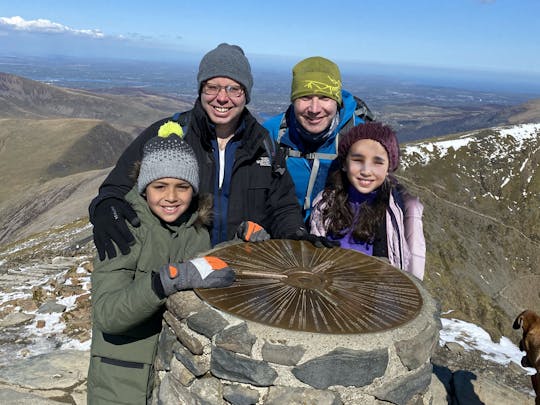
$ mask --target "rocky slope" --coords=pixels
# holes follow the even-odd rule
[[[433,294],[441,300],[442,311],[453,311],[453,316],[481,325],[497,340],[501,335],[512,336],[512,320],[522,309],[540,309],[540,299],[537,288],[540,283],[540,236],[538,232],[540,191],[540,124],[527,124],[472,132],[409,144],[403,148],[403,164],[399,176],[414,193],[418,194],[425,205],[424,223],[428,254],[425,283]]]

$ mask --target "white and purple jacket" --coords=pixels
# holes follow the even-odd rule
[[[389,206],[386,213],[386,224],[388,255],[388,259],[390,264],[407,272],[422,280],[424,275],[425,267],[426,245],[423,230],[422,216],[423,212],[423,206],[418,197],[413,196],[405,191],[401,191],[401,195],[404,205],[404,210],[400,207],[391,192],[389,202]],[[313,208],[310,218],[310,232],[315,235],[320,236],[326,236],[327,224],[323,224],[322,215],[322,211],[326,205],[321,201],[323,192],[320,192],[313,202]]]

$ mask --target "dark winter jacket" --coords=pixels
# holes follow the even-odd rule
[[[95,259],[92,277],[92,310],[93,322],[91,355],[88,379],[88,404],[145,404],[153,383],[153,362],[157,348],[157,342],[161,327],[164,299],[159,298],[152,288],[152,275],[164,264],[189,260],[210,249],[209,233],[205,226],[209,221],[210,199],[200,199],[198,211],[184,213],[185,221],[180,225],[164,224],[151,212],[146,202],[134,188],[125,198],[133,206],[141,221],[141,226],[131,229],[136,241],[129,254],[102,261]]]
[[[189,115],[185,139],[193,148],[198,159],[200,167],[200,192],[214,194],[214,217],[212,233],[212,245],[232,239],[240,223],[246,220],[257,222],[267,230],[273,238],[285,238],[294,234],[303,222],[298,204],[294,192],[294,185],[288,172],[278,172],[272,169],[273,158],[264,143],[266,139],[275,148],[267,132],[245,108],[241,120],[241,125],[227,145],[226,153],[233,156],[226,168],[224,180],[221,189],[218,185],[219,164],[218,151],[214,126],[209,120],[198,99]],[[90,207],[90,217],[93,218],[93,211],[96,204],[108,197],[122,198],[134,183],[130,175],[134,162],[141,160],[143,146],[147,140],[156,134],[159,127],[171,118],[166,118],[153,124],[141,133],[126,150],[100,188],[99,194],[93,201]]]
[[[300,204],[303,208],[304,219],[307,220],[312,207],[313,200],[324,188],[330,167],[333,160],[337,155],[338,134],[343,134],[353,126],[364,123],[364,119],[355,114],[358,108],[357,99],[351,94],[343,89],[342,94],[343,103],[339,111],[339,122],[336,128],[325,141],[315,152],[324,155],[310,159],[304,155],[310,151],[306,151],[296,130],[296,120],[292,103],[286,112],[273,117],[266,121],[263,125],[269,131],[272,138],[290,150],[299,152],[302,156],[289,155],[286,165],[295,184],[296,195]],[[318,167],[313,187],[309,190],[310,177],[315,166]],[[371,113],[365,106],[367,112],[370,117]]]

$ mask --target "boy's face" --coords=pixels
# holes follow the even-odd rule
[[[187,210],[191,203],[193,196],[193,187],[186,181],[174,178],[161,178],[150,183],[146,188],[146,199],[149,207],[155,215],[164,221],[170,223],[175,221]]]

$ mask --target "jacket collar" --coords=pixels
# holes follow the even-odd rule
[[[244,108],[240,118],[240,122],[231,141],[241,143],[240,148],[246,150],[249,155],[253,155],[262,144],[263,140],[262,131],[266,131],[256,120],[247,108]],[[193,132],[199,138],[204,149],[208,150],[212,149],[211,141],[216,139],[215,125],[210,120],[203,108],[199,97],[195,103],[192,113],[189,130]]]

